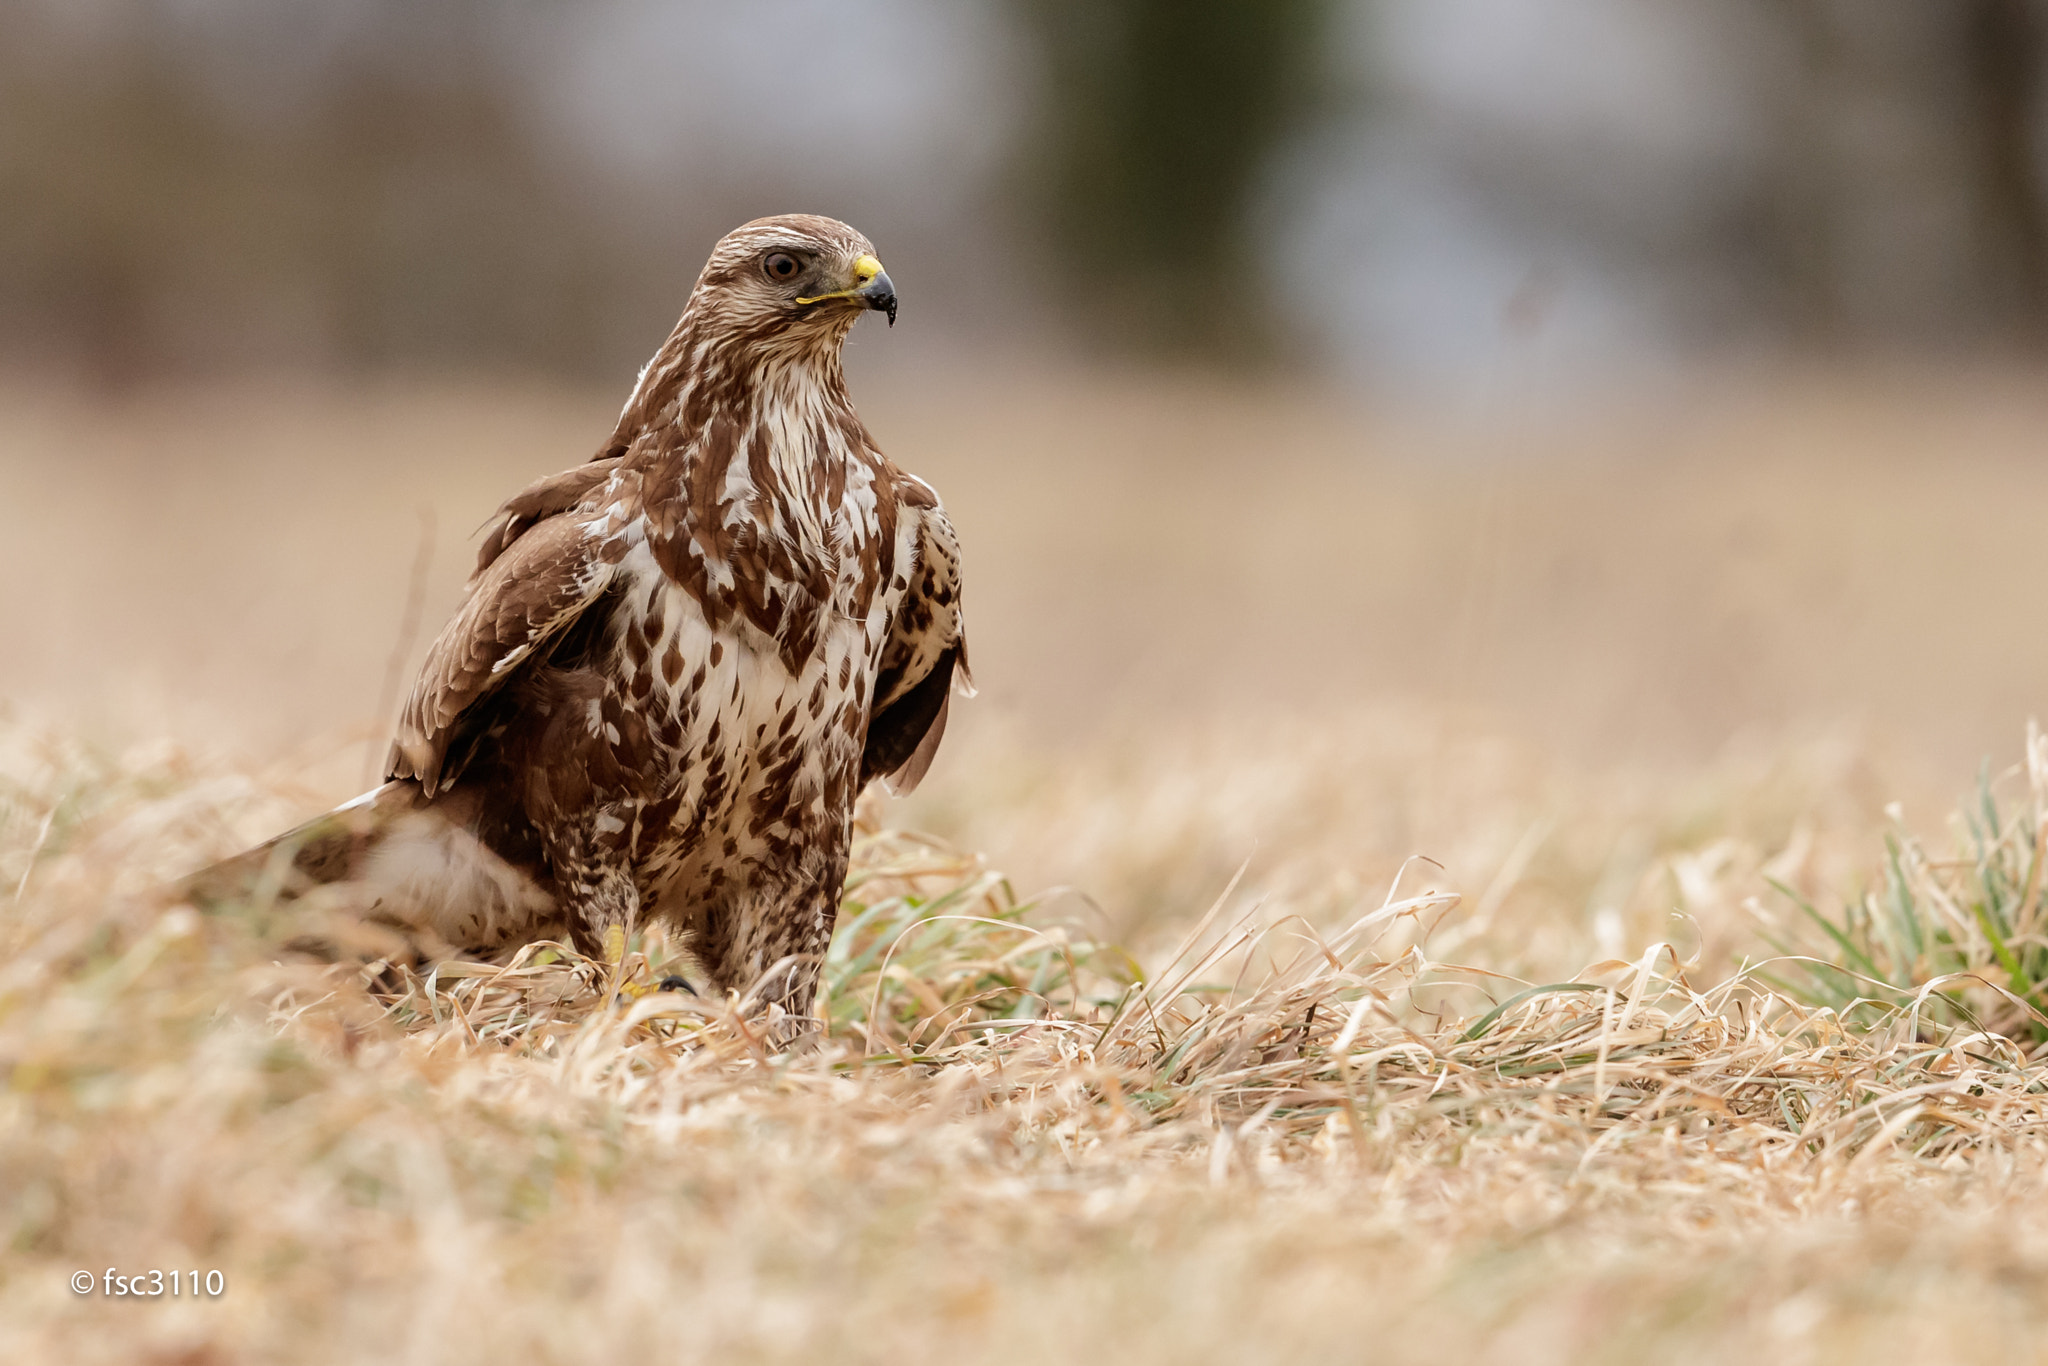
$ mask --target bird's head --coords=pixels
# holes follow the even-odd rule
[[[784,338],[802,343],[836,344],[864,311],[883,311],[894,325],[898,298],[868,239],[842,222],[820,216],[796,214],[759,219],[728,233],[715,247],[692,296],[691,308],[706,322],[739,338],[771,343]]]

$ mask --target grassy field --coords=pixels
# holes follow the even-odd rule
[[[17,385],[0,421],[0,631],[0,1064],[0,1358],[64,1362],[1243,1359],[1815,1361],[2037,1359],[2048,1318],[2048,1023],[2041,1015],[2048,754],[2027,728],[2048,674],[2037,604],[2048,561],[2048,403],[2022,383],[1958,375],[1755,381],[1566,414],[1496,410],[1458,421],[1317,395],[1044,374],[861,390],[884,443],[943,490],[966,539],[979,697],[914,802],[870,805],[829,974],[824,1048],[771,1057],[729,1004],[642,990],[682,946],[643,937],[623,1000],[559,945],[398,981],[278,959],[288,914],[266,903],[203,918],[153,889],[356,789],[390,695],[455,597],[469,529],[511,485],[580,457],[606,422],[604,396],[538,388],[228,385],[99,401]],[[220,1296],[112,1297],[107,1272],[221,1270]]]

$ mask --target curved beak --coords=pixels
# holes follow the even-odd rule
[[[898,299],[892,283],[886,272],[878,270],[872,278],[856,292],[856,296],[866,301],[868,308],[886,313],[889,325],[893,327],[898,312]]]
[[[829,299],[843,298],[853,300],[868,308],[886,313],[892,327],[896,318],[898,303],[893,284],[874,255],[863,255],[853,265],[854,284],[848,288],[819,295],[800,297],[795,301],[801,306]]]

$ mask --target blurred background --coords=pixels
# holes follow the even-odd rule
[[[0,699],[20,713],[125,742],[158,736],[290,767],[316,803],[366,781],[400,689],[459,594],[472,531],[511,490],[591,454],[720,233],[755,215],[803,209],[847,218],[873,238],[905,297],[901,327],[862,326],[849,347],[857,398],[886,450],[939,486],[965,536],[979,698],[913,814],[1033,877],[1075,879],[1128,918],[1216,884],[1249,853],[1319,886],[1378,880],[1421,851],[1481,892],[1569,808],[1607,811],[1574,859],[1573,915],[1593,926],[1707,805],[1758,790],[1792,753],[1824,776],[1759,810],[1758,848],[1780,849],[1821,787],[1867,822],[1891,796],[1950,791],[1987,755],[2005,763],[2048,683],[2041,605],[2048,498],[2048,0],[659,0],[0,0]]]
[[[919,281],[918,349],[1057,347],[1187,359],[1258,356],[1334,379],[1457,385],[1509,365],[1550,378],[1635,372],[1732,353],[1955,352],[2038,345],[2048,327],[2048,199],[2043,192],[2043,6],[2031,0],[1381,0],[777,0],[750,6],[620,0],[7,0],[0,8],[0,342],[10,357],[120,381],[242,366],[505,369],[611,379],[650,350],[714,237],[757,210],[801,203],[857,221]]]

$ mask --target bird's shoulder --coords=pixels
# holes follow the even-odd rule
[[[893,483],[909,553],[892,567],[894,602],[875,677],[872,710],[863,746],[862,783],[883,777],[899,796],[915,788],[929,767],[945,731],[951,692],[972,693],[960,599],[959,542],[936,491],[924,480],[899,470]]]
[[[532,483],[504,503],[486,522],[473,575],[480,578],[518,539],[546,520],[589,506],[593,508],[607,500],[606,495],[613,490],[625,459],[623,454],[597,458]]]
[[[942,500],[934,487],[924,479],[896,465],[885,457],[880,457],[881,468],[899,504],[914,513],[936,512],[943,518],[944,512]]]
[[[486,561],[472,580],[465,602],[433,642],[402,713],[387,767],[388,778],[418,778],[430,796],[455,775],[442,773],[454,727],[468,709],[573,624],[612,584],[620,558],[619,541],[579,518],[553,513],[509,534],[503,549]]]

